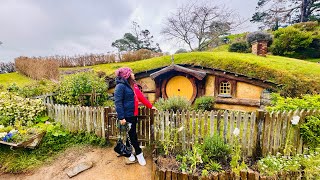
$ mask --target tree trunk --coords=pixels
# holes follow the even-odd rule
[[[304,22],[308,21],[308,15],[307,10],[308,4],[311,2],[308,0],[302,0],[302,3],[300,9],[301,14],[300,17],[300,22]]]

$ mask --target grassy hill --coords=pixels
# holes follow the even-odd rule
[[[35,81],[32,79],[20,74],[16,72],[14,72],[12,73],[0,74],[0,85],[4,86],[3,87],[3,88],[7,88],[9,85],[14,83],[18,85],[19,86],[23,86],[31,83]]]
[[[282,94],[292,96],[308,93],[320,92],[320,64],[301,60],[277,56],[273,56],[261,57],[250,54],[223,52],[195,52],[178,54],[174,55],[174,62],[177,64],[189,64],[214,68],[228,71],[273,82],[279,84],[279,90]],[[132,68],[135,73],[169,65],[171,64],[171,56],[163,56],[140,61],[120,63],[104,64],[89,67],[96,71],[104,71],[109,76],[114,77],[114,71],[120,67],[128,66]],[[11,73],[9,74],[0,75],[0,84],[6,84],[9,82],[16,82],[19,84],[24,84],[31,80],[16,73]],[[81,69],[79,68],[71,68],[74,69]],[[60,70],[66,69],[65,67]]]

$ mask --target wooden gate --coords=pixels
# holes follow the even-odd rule
[[[153,142],[154,138],[154,131],[153,127],[154,121],[154,110],[143,107],[139,109],[138,121],[137,128],[138,141],[139,141],[141,146],[144,146],[149,145]],[[110,140],[117,140],[119,136],[119,130],[117,124],[118,123],[117,118],[117,114],[114,108],[113,108],[107,107],[109,108],[105,108],[105,128],[106,138]]]

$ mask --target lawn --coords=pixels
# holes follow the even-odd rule
[[[6,88],[11,84],[16,83],[16,85],[21,86],[23,86],[31,83],[35,81],[32,79],[18,73],[16,72],[12,72],[14,73],[0,74],[0,85],[3,85],[4,88]]]

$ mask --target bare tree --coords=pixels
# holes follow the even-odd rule
[[[213,40],[219,38],[219,36],[223,35],[227,33],[232,29],[234,24],[233,19],[234,15],[231,11],[224,6],[210,5],[210,3],[201,3],[195,2],[193,3],[189,3],[178,8],[176,12],[172,14],[166,19],[165,26],[161,32],[164,35],[169,39],[173,40],[177,40],[184,43],[188,45],[191,51],[196,49],[200,51],[205,50],[212,41]]]
[[[270,28],[276,31],[280,27],[299,22],[303,22],[315,20],[320,20],[320,0],[258,0],[256,11],[253,15],[250,21],[256,23],[262,23],[261,29]]]

